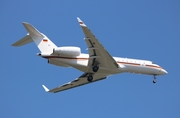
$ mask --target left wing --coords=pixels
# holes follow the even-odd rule
[[[55,88],[50,90],[44,85],[42,85],[46,92],[50,92],[55,93],[63,91],[69,89],[73,88],[87,84],[101,80],[105,79],[106,77],[106,75],[104,75],[100,74],[102,75],[96,74],[93,75],[93,79],[92,82],[88,82],[87,80],[87,76],[90,74],[86,73],[85,73],[78,78],[72,81],[67,83]]]

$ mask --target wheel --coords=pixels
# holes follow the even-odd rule
[[[97,72],[99,68],[98,66],[95,66],[92,68],[93,72]]]
[[[92,82],[93,78],[92,74],[91,76],[90,74],[87,78],[88,82]]]
[[[153,83],[156,83],[157,82],[156,77],[156,75],[154,75],[154,78]]]
[[[155,78],[153,81],[153,83],[156,83],[157,82]]]

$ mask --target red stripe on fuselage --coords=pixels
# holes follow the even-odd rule
[[[80,60],[88,60],[90,58],[77,58],[73,57],[75,58],[71,57],[67,57],[55,56],[44,56],[42,57],[47,59],[56,58],[67,59]]]
[[[44,56],[42,57],[47,59],[56,58],[64,59],[73,60],[87,60],[90,58],[79,58],[73,57],[75,58],[71,57],[67,57],[55,56]],[[124,64],[136,66],[141,66],[141,64],[136,63],[122,62],[116,62],[119,64]],[[152,65],[145,64],[145,66],[149,67],[162,69],[160,66]]]

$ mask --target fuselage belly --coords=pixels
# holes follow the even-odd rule
[[[163,68],[156,64],[154,64],[150,61],[144,60],[132,59],[122,58],[114,57],[114,58],[119,66],[120,67],[116,69],[112,69],[100,67],[97,73],[100,74],[104,74],[104,73],[109,75],[114,74],[116,74],[126,72],[134,73],[139,74],[157,75],[161,75],[165,73],[165,70]],[[54,60],[57,62],[53,65],[68,67],[73,67],[83,72],[88,72],[90,67],[88,65],[88,61],[89,59],[88,54],[83,54],[82,56],[74,57],[69,57],[51,56],[47,56],[43,57],[46,58],[50,60]]]

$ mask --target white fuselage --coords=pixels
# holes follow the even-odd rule
[[[150,61],[145,60],[133,59],[127,58],[113,57],[118,65],[119,65],[119,68],[115,69],[112,69],[100,67],[97,73],[101,74],[105,74],[109,75],[121,73],[126,72],[141,74],[156,75],[160,75],[167,74],[166,70],[165,70],[161,67],[159,65],[155,64]],[[89,54],[81,54],[80,56],[74,57],[68,57],[56,55],[50,55],[40,54],[41,57],[48,59],[48,61],[51,65],[52,64],[59,66],[68,67],[73,67],[81,71],[86,72],[91,67],[88,67]]]
[[[28,32],[28,34],[24,37],[13,44],[11,45],[14,46],[22,46],[29,43],[34,42],[35,42],[41,53],[37,55],[47,59],[48,59],[48,63],[51,64],[58,66],[65,67],[72,67],[84,72],[83,74],[74,80],[70,82],[64,84],[55,88],[50,90],[44,85],[42,85],[46,92],[52,92],[54,93],[62,91],[80,86],[101,80],[105,79],[106,78],[110,75],[127,72],[141,74],[153,75],[154,77],[153,83],[156,83],[156,77],[157,75],[161,75],[168,74],[166,73],[168,72],[158,65],[151,62],[152,61],[133,59],[128,58],[112,57],[110,54],[104,47],[90,30],[79,17],[77,19],[82,29],[85,36],[84,41],[85,39],[86,45],[87,43],[88,54],[82,54],[81,51],[80,47],[72,46],[68,46],[58,47],[45,35],[39,31],[29,23],[23,22],[24,27],[25,27]]]

